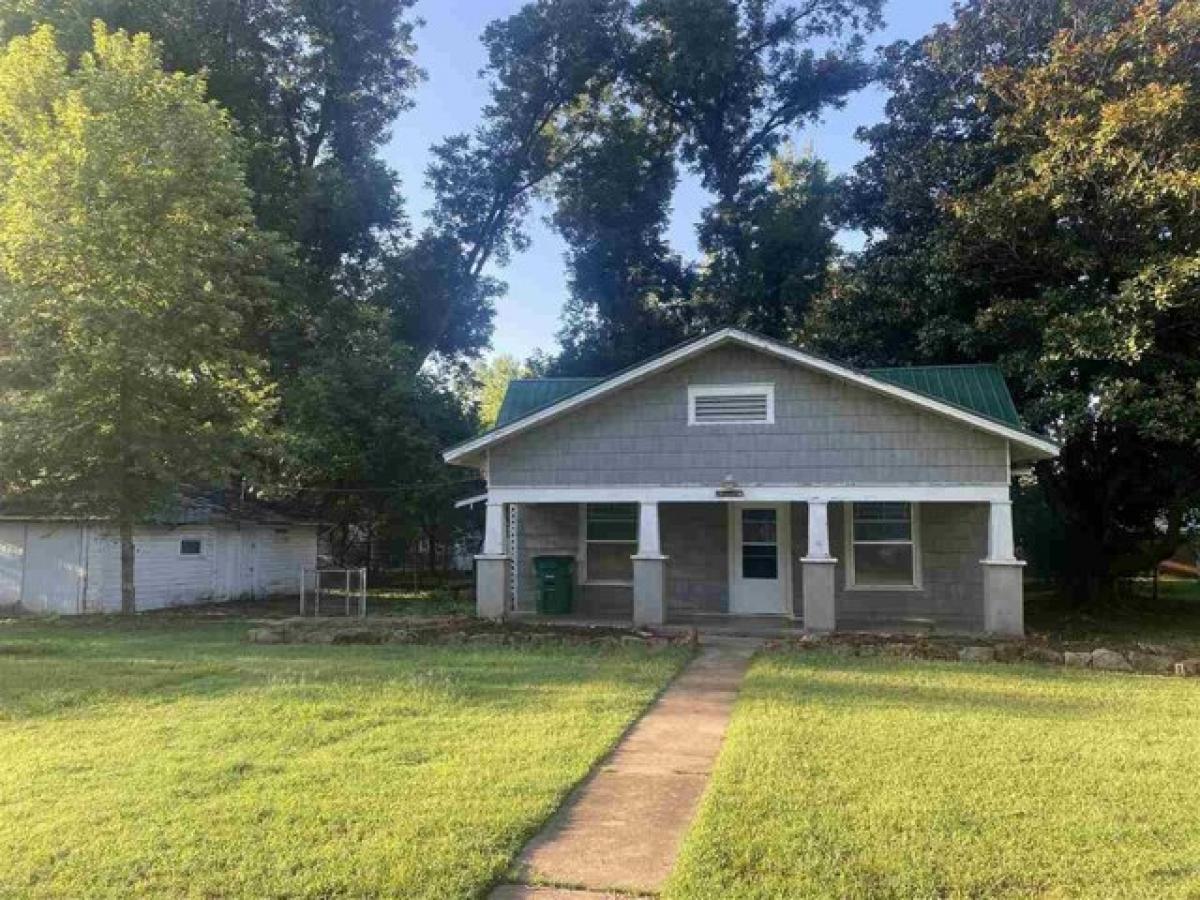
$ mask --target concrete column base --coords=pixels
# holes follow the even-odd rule
[[[665,590],[665,570],[667,557],[659,555],[636,555],[632,557],[634,578],[633,591],[633,624],[651,626],[664,624],[666,619]]]
[[[510,560],[507,555],[489,555],[476,555],[476,614],[481,618],[497,620],[504,618],[509,591]]]
[[[1015,560],[983,560],[984,598],[984,628],[987,633],[1011,636],[1024,636],[1023,613],[1023,576],[1024,562]]]
[[[803,622],[805,630],[811,632],[833,632],[836,627],[835,598],[835,572],[837,560],[832,558],[806,558],[801,559],[801,580],[803,604]]]

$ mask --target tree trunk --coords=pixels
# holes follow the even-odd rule
[[[133,524],[131,516],[122,513],[119,525],[120,541],[121,587],[121,613],[126,614],[133,614],[136,610],[135,583],[134,579],[135,571],[135,548],[133,536]]]

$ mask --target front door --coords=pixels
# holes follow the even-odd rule
[[[777,504],[730,504],[730,613],[740,615],[781,615],[789,612],[790,570],[790,524],[787,503]]]

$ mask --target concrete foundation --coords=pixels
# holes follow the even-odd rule
[[[665,581],[666,556],[638,555],[632,558],[634,579],[633,594],[633,621],[635,625],[660,625],[666,622]]]
[[[1014,636],[1024,636],[1023,611],[1023,571],[1025,563],[1020,561],[999,561],[983,560],[982,565],[984,582],[983,586],[984,600],[984,628],[987,633]]]
[[[815,632],[830,632],[836,629],[835,596],[835,583],[836,559],[804,558],[801,561],[801,572],[803,607],[803,623],[806,631]]]
[[[509,591],[510,561],[507,555],[480,555],[475,557],[476,563],[476,597],[477,615],[481,618],[501,620],[505,614]]]

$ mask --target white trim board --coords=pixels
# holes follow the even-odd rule
[[[720,497],[713,486],[662,487],[636,486],[584,487],[494,487],[489,492],[489,503],[576,503],[713,502],[735,503],[756,502],[842,502],[897,501],[920,502],[1007,502],[1011,499],[1007,484],[953,484],[945,485],[815,485],[742,487],[742,496]]]
[[[651,375],[716,347],[730,343],[752,348],[860,386],[868,390],[894,398],[998,436],[1049,458],[1057,456],[1060,448],[1055,443],[944,402],[873,377],[843,365],[820,358],[788,346],[735,328],[725,328],[675,349],[507,425],[447,450],[443,455],[446,462],[477,466],[471,458],[474,454],[508,438],[562,415],[626,386],[642,381]]]

